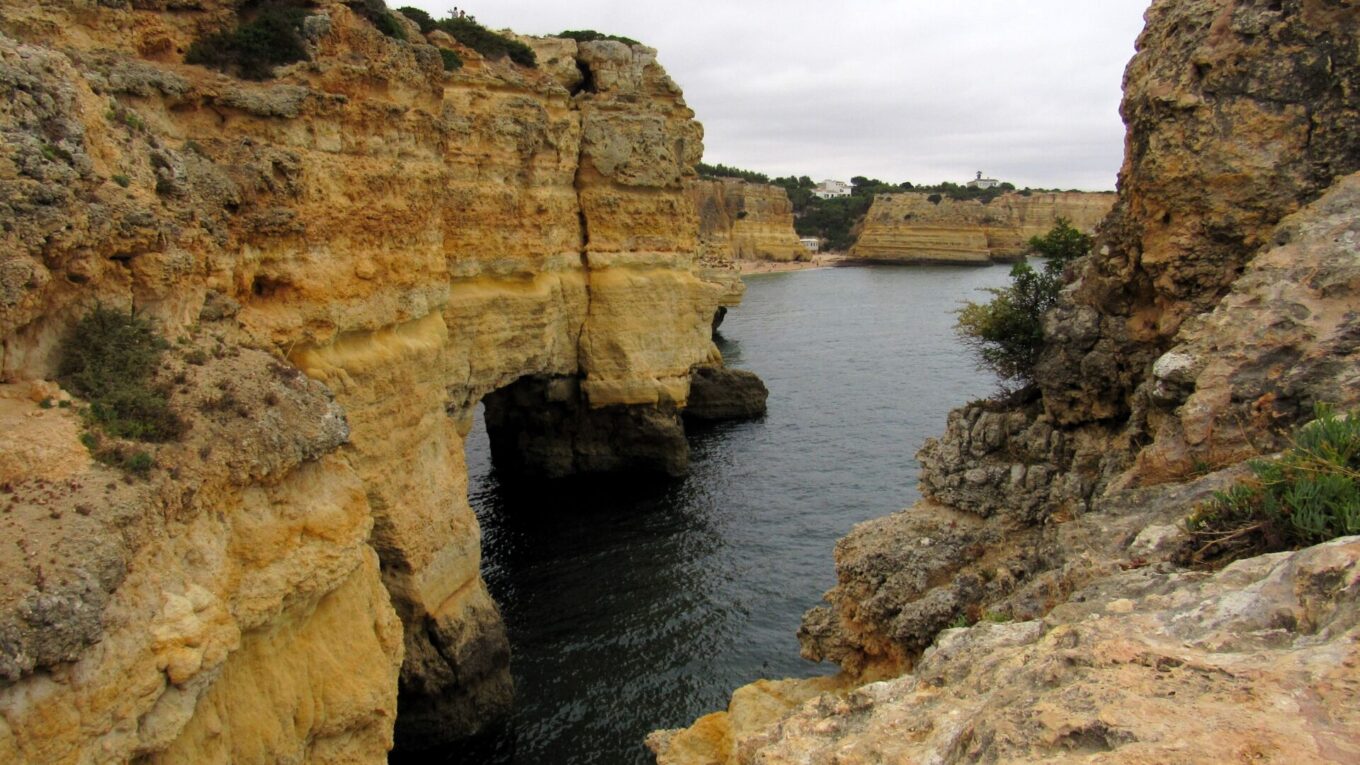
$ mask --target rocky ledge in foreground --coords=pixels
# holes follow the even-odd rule
[[[1285,761],[1293,763],[1360,762],[1360,622],[1360,537],[1348,537],[1298,552],[1268,555],[1240,561],[1213,575],[1151,567],[1126,571],[1083,589],[1039,621],[991,623],[944,631],[908,676],[864,685],[845,695],[824,694],[762,730],[729,741],[717,761],[784,763],[838,763],[1110,762],[1132,763]],[[696,760],[668,754],[701,749],[689,731],[654,734],[649,741],[662,765]]]

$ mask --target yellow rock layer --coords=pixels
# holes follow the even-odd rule
[[[933,203],[927,193],[903,193],[877,196],[865,218],[862,231],[851,251],[851,258],[895,262],[984,263],[1021,256],[1028,238],[1048,232],[1059,217],[1066,218],[1074,227],[1091,232],[1110,210],[1116,198],[1114,193],[1065,192],[1024,194],[1012,192],[1003,194],[987,204],[974,200],[953,200],[945,198]]]
[[[0,761],[25,763],[123,761],[137,756],[170,761],[380,761],[392,737],[400,663],[404,714],[416,734],[470,734],[509,702],[504,629],[479,574],[480,530],[467,502],[462,439],[480,398],[526,375],[575,375],[591,406],[686,402],[690,368],[717,358],[709,332],[717,305],[736,302],[731,275],[699,262],[698,215],[684,184],[702,152],[702,129],[648,47],[529,39],[542,63],[536,70],[487,59],[433,33],[430,41],[457,47],[465,67],[444,73],[438,52],[408,25],[408,42],[392,40],[336,0],[317,2],[306,35],[311,60],[280,68],[272,81],[248,82],[181,61],[195,36],[236,24],[236,2],[146,3],[130,8],[1,0],[0,5],[0,157],[0,183],[22,204],[0,237],[0,374],[6,380],[42,380],[55,374],[57,345],[73,321],[95,304],[137,309],[168,337],[220,338],[221,348],[260,347],[323,383],[335,398],[333,421],[347,435],[282,458],[288,425],[250,413],[263,432],[203,446],[273,465],[266,471],[231,470],[193,500],[194,519],[166,526],[128,551],[128,572],[109,596],[107,625],[74,661],[31,668],[0,690]],[[198,459],[193,448],[157,450],[158,475]],[[71,426],[47,466],[84,453]],[[176,482],[136,506],[157,516]],[[43,589],[30,575],[7,607]],[[282,664],[277,688],[263,689],[270,660]]]

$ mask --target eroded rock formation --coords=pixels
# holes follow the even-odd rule
[[[908,192],[877,195],[864,219],[862,230],[850,252],[851,258],[870,262],[982,264],[1021,257],[1030,237],[1047,233],[1061,216],[1077,228],[1090,233],[1116,202],[1114,193],[1063,192],[1005,193],[985,204],[978,200],[930,199],[936,195]]]
[[[748,710],[749,692],[735,693],[728,711],[650,739],[660,762],[966,762],[1021,760],[1215,763],[1244,757],[1320,763],[1356,760],[1360,721],[1347,713],[1358,691],[1354,648],[1360,568],[1354,536],[1298,552],[1248,559],[1213,575],[1179,568],[1185,517],[1201,502],[1246,475],[1243,457],[1275,453],[1318,402],[1349,408],[1360,404],[1356,359],[1360,248],[1360,143],[1355,116],[1360,106],[1360,5],[1353,3],[1156,0],[1125,78],[1126,155],[1117,203],[1045,325],[1047,346],[1035,390],[1007,401],[973,404],[951,413],[946,432],[920,450],[922,502],[897,514],[859,525],[836,546],[837,584],[805,618],[799,637],[805,657],[839,662],[846,689],[806,700],[806,686],[780,686],[789,711],[780,714],[770,694]]]
[[[789,261],[809,259],[810,253],[801,244],[794,228],[793,208],[785,189],[773,185],[753,183],[738,179],[693,180],[687,184],[699,215],[701,250],[718,259]]]
[[[278,69],[276,79],[250,83],[181,61],[194,38],[238,23],[238,2],[208,0],[94,4],[74,1],[0,6],[0,365],[5,383],[3,448],[6,587],[0,614],[0,761],[24,763],[119,761],[272,762],[286,760],[380,762],[396,735],[417,744],[469,735],[504,713],[511,699],[504,628],[480,577],[479,527],[467,503],[463,443],[477,401],[524,379],[564,380],[577,417],[597,427],[590,455],[627,453],[639,438],[628,419],[679,424],[694,367],[719,363],[710,330],[720,302],[734,303],[732,270],[698,265],[698,218],[684,185],[701,153],[701,128],[650,49],[618,43],[531,39],[541,63],[535,70],[484,58],[436,32],[429,39],[458,49],[465,66],[446,74],[438,50],[402,19],[407,41],[386,37],[342,2],[316,2],[303,27],[309,60]],[[173,345],[161,381],[190,430],[182,441],[147,448],[156,465],[145,482],[92,462],[71,408],[45,409],[59,342],[76,319],[99,303],[147,316]]]

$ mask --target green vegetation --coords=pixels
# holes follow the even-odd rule
[[[770,183],[784,188],[788,195],[795,215],[795,230],[801,237],[816,237],[822,239],[827,250],[847,250],[854,242],[853,231],[872,203],[873,195],[853,184],[852,196],[827,199],[821,199],[812,192],[816,185],[809,176],[775,177]]]
[[[1181,555],[1182,562],[1200,564],[1209,562],[1224,563],[1248,556],[1320,543],[1341,536],[1360,533],[1360,408],[1342,417],[1323,405],[1315,409],[1315,419],[1298,430],[1290,448],[1278,458],[1250,461],[1251,476],[1199,507],[1185,522],[1192,539]]]
[[[130,185],[130,178],[124,174],[115,174],[110,178],[121,187],[126,188]]]
[[[447,33],[460,43],[491,59],[500,59],[508,56],[514,63],[528,67],[536,67],[536,57],[532,49],[523,43],[500,35],[485,28],[469,17],[450,17],[436,22],[439,29]]]
[[[443,67],[445,71],[452,71],[461,68],[463,64],[461,57],[454,51],[443,48],[438,48],[443,62]]]
[[[396,9],[397,11],[416,23],[422,34],[427,34],[437,28],[437,23],[433,17],[425,11],[419,8],[407,6]]]
[[[152,383],[166,345],[146,320],[100,306],[80,320],[60,347],[58,377],[65,387],[89,401],[88,418],[113,437],[152,441],[165,441],[177,437],[181,430],[181,422],[169,409],[165,391]]]
[[[346,0],[346,5],[358,15],[366,19],[385,35],[398,40],[406,40],[406,34],[405,29],[388,8],[383,0]]]
[[[563,38],[567,38],[575,40],[579,42],[588,42],[602,40],[609,40],[621,42],[630,46],[642,44],[635,40],[627,37],[605,34],[592,30],[568,30],[560,33],[556,36]]]
[[[302,25],[308,14],[305,8],[286,0],[264,0],[253,12],[253,17],[242,22],[233,30],[211,34],[194,41],[185,55],[185,63],[204,65],[246,79],[262,80],[274,77],[274,67],[309,59],[301,34]]]
[[[54,162],[60,160],[68,164],[74,163],[74,159],[71,153],[62,147],[47,143],[41,145],[41,152],[46,159]]]
[[[762,173],[726,166],[721,164],[711,165],[701,162],[696,165],[696,171],[701,178],[710,179],[733,178],[755,183],[767,184],[771,182],[769,176]]]
[[[1032,384],[1034,371],[1044,342],[1042,323],[1043,314],[1054,305],[1063,283],[1062,273],[1067,264],[1090,251],[1091,237],[1070,226],[1067,220],[1059,218],[1056,225],[1045,236],[1032,238],[1029,243],[1030,251],[1047,259],[1038,272],[1023,260],[1012,267],[1010,287],[988,289],[994,298],[986,303],[968,302],[960,311],[955,330],[963,341],[977,353],[983,365],[1000,376],[1003,390],[1020,390]]]
[[[975,623],[966,613],[960,613],[947,625],[946,629],[965,629],[970,627]]]

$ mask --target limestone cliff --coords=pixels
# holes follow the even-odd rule
[[[753,183],[738,179],[693,180],[688,186],[699,215],[701,249],[720,257],[727,251],[734,260],[769,260],[782,262],[809,259],[809,253],[801,244],[795,231],[792,205],[783,187]]]
[[[1045,234],[1061,216],[1075,227],[1090,233],[1115,203],[1115,194],[1078,192],[1036,193],[1007,192],[990,201],[941,199],[931,202],[932,194],[908,193],[877,195],[864,219],[862,230],[850,252],[851,259],[875,262],[914,263],[984,263],[1013,259],[1022,255],[1029,237]]]
[[[805,618],[799,637],[805,657],[836,661],[844,671],[839,692],[793,682],[761,696],[754,687],[735,694],[728,711],[650,738],[659,762],[971,762],[986,761],[1217,762],[1252,759],[1325,763],[1360,759],[1360,720],[1345,712],[1358,701],[1354,651],[1360,559],[1354,536],[1302,551],[1243,560],[1214,575],[1181,569],[1176,553],[1187,541],[1182,521],[1199,503],[1245,476],[1244,457],[1278,452],[1317,402],[1356,407],[1360,240],[1359,5],[1353,2],[1156,0],[1125,78],[1126,155],[1117,203],[1100,228],[1095,252],[1077,265],[1055,311],[1045,318],[1046,349],[1035,389],[1009,400],[975,403],[950,413],[945,433],[920,450],[922,502],[898,514],[861,524],[836,545],[837,584]]]
[[[594,429],[591,470],[633,450],[641,420],[667,445],[646,468],[680,470],[686,454],[679,413],[687,403],[692,369],[718,362],[710,325],[729,285],[698,266],[698,218],[684,185],[702,151],[700,126],[647,47],[536,39],[537,69],[484,58],[436,32],[429,38],[463,57],[463,68],[445,73],[439,51],[404,20],[405,41],[384,35],[342,1],[315,2],[302,28],[308,60],[278,68],[274,79],[252,83],[182,62],[191,40],[236,25],[255,5],[216,0],[5,2],[0,7],[0,320],[5,503],[5,592],[0,604],[0,760],[19,763],[149,761],[185,762],[382,761],[394,735],[416,744],[471,734],[504,712],[511,698],[504,630],[479,574],[479,529],[467,502],[463,442],[477,401],[523,388],[570,407],[572,423]],[[58,344],[74,321],[99,303],[147,316],[174,346],[160,379],[190,430],[181,441],[148,448],[157,464],[145,481],[91,462],[72,409],[40,407],[65,395],[51,386]],[[555,434],[574,461],[581,452],[564,428]]]

